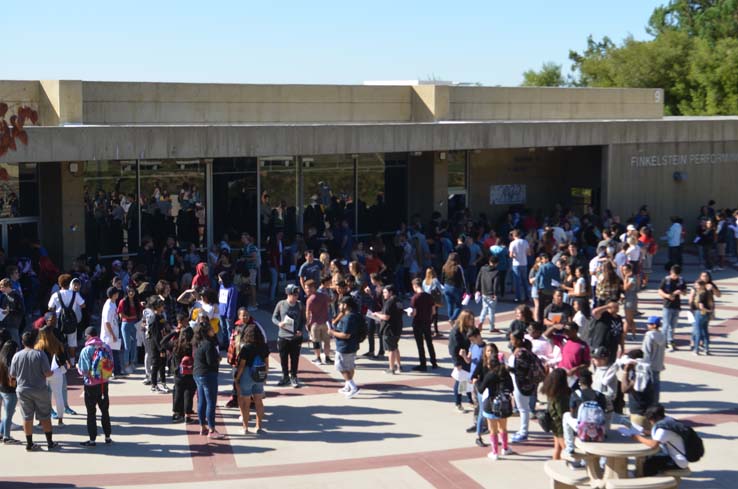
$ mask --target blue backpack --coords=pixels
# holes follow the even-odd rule
[[[250,367],[250,373],[251,379],[255,382],[263,382],[267,379],[268,371],[267,366],[264,361],[260,355],[256,355]]]

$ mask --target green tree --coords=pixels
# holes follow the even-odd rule
[[[523,73],[523,81],[521,86],[532,87],[558,87],[565,86],[566,82],[562,74],[562,66],[551,62],[545,62],[540,70],[528,70]]]

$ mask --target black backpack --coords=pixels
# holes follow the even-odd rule
[[[654,425],[653,430],[660,429],[671,431],[679,435],[683,440],[685,448],[685,453],[683,453],[675,447],[671,445],[675,450],[683,455],[690,463],[699,461],[704,455],[704,446],[702,441],[698,434],[690,427],[679,421],[672,419],[663,419]]]
[[[61,311],[59,317],[59,323],[62,333],[67,334],[72,334],[76,333],[79,324],[75,313],[73,309],[73,306],[76,300],[76,291],[73,292],[69,305],[65,305],[59,292],[57,292],[57,298],[61,306]]]

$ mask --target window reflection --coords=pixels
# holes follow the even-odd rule
[[[247,232],[252,236],[256,236],[257,230],[257,187],[256,158],[221,158],[213,160],[213,202],[214,208],[213,215],[214,237],[216,241],[224,241],[235,244],[240,241],[240,233]]]
[[[296,194],[297,182],[296,166],[294,157],[273,157],[261,159],[259,163],[259,170],[261,181],[261,208],[260,213],[262,237],[262,242],[266,243],[266,238],[273,235],[278,231],[283,231],[285,240],[289,243],[294,241],[297,230]]]
[[[3,162],[0,166],[0,218],[5,218],[38,216],[38,187],[37,168],[35,163],[24,163],[16,164]]]

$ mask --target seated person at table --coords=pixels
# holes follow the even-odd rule
[[[661,452],[646,458],[643,468],[644,476],[651,476],[667,470],[686,469],[688,465],[684,441],[678,433],[667,429],[668,424],[676,421],[670,417],[666,417],[663,406],[659,404],[646,409],[645,418],[654,425],[650,438],[637,434],[633,435],[633,439],[651,448],[660,447]]]
[[[578,431],[579,423],[578,412],[580,407],[584,402],[591,401],[595,401],[602,411],[602,423],[599,428],[603,431],[605,430],[605,414],[607,410],[607,401],[604,395],[592,388],[592,373],[588,370],[581,370],[579,380],[579,389],[575,390],[571,393],[568,412],[564,413],[563,418],[563,430],[566,454],[571,455],[574,451],[574,438]]]

